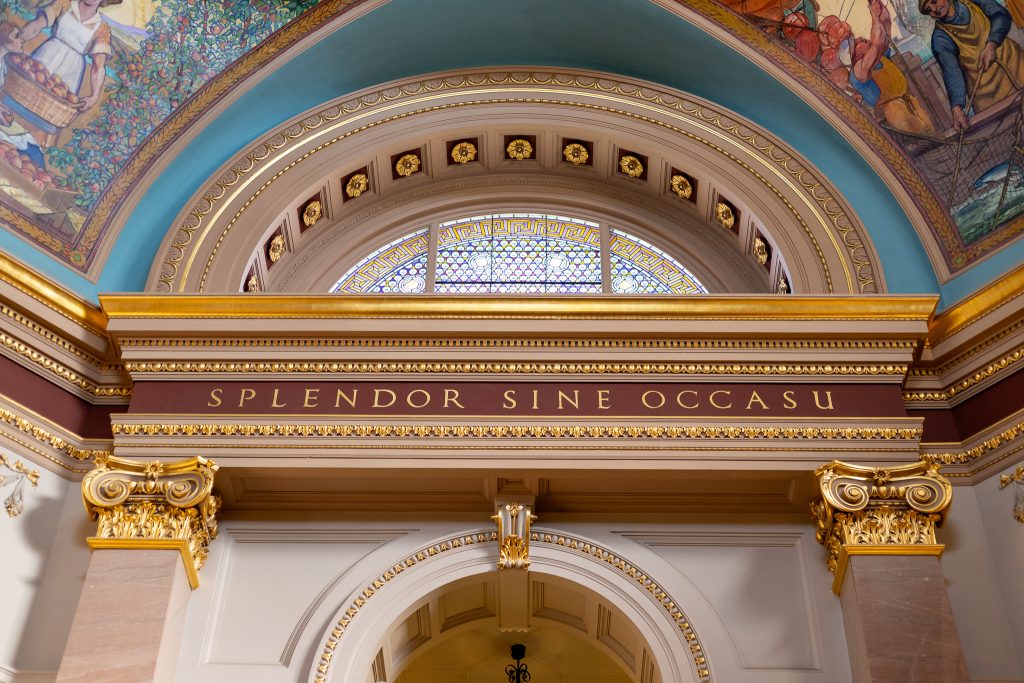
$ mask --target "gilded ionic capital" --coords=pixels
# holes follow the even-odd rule
[[[953,495],[949,480],[939,474],[939,465],[926,459],[915,463],[890,467],[865,467],[834,461],[816,469],[822,499],[811,504],[811,513],[817,524],[816,538],[826,548],[828,569],[834,573],[833,589],[838,595],[850,555],[859,554],[885,555],[940,555],[944,547],[936,542],[935,530],[944,520]]]
[[[90,517],[98,521],[97,536],[87,539],[92,548],[139,548],[180,550],[191,587],[198,587],[198,571],[205,563],[210,542],[217,535],[216,514],[220,503],[219,498],[211,493],[217,465],[212,461],[199,457],[171,463],[135,461],[111,456],[97,458],[95,468],[84,477],[82,484],[83,501]]]

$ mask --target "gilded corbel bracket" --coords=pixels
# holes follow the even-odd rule
[[[916,463],[890,467],[865,467],[834,461],[818,468],[816,473],[823,498],[811,504],[811,514],[817,523],[816,539],[827,549],[827,567],[834,574],[833,593],[840,594],[850,555],[941,555],[945,546],[936,542],[935,529],[944,522],[952,497],[952,488],[948,480],[939,474],[939,465],[926,458]]]
[[[530,564],[529,553],[529,538],[531,525],[537,518],[531,513],[530,509],[517,502],[512,502],[499,507],[497,514],[490,518],[498,524],[499,540],[499,552],[498,569],[517,569],[528,570]]]
[[[190,585],[194,589],[199,586],[198,573],[207,558],[209,544],[217,533],[216,514],[220,504],[219,498],[211,493],[217,465],[213,461],[200,457],[169,463],[157,461],[141,462],[110,456],[102,456],[96,459],[96,467],[85,476],[82,483],[83,502],[90,517],[98,521],[97,535],[86,540],[92,548],[173,549],[180,551]]]
[[[1001,490],[1014,483],[1014,493],[1015,497],[1014,508],[1014,516],[1017,521],[1024,522],[1024,465],[1018,465],[1013,474],[1002,475],[1000,478],[999,488]]]

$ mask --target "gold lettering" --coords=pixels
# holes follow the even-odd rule
[[[462,409],[466,409],[459,401],[459,391],[456,389],[452,389],[446,388],[444,391],[444,402],[443,406],[446,410],[449,406],[450,402]]]
[[[660,391],[652,391],[644,392],[641,398],[643,405],[649,409],[654,409],[661,408],[665,403],[665,397]],[[647,396],[653,394],[660,398],[660,402],[656,405],[651,405],[648,403]]]
[[[720,405],[716,402],[715,397],[720,394],[731,396],[731,390],[718,390],[711,393],[709,397],[709,401],[714,408],[721,409],[729,409],[733,405],[731,401],[726,405]]]
[[[826,391],[825,393],[828,400],[826,406],[821,405],[819,397],[819,392],[815,390],[811,393],[813,393],[815,403],[818,408],[822,410],[832,410],[834,409],[832,400],[831,391]]]
[[[397,398],[396,393],[388,389],[374,389],[374,395],[373,408],[384,408],[392,406],[396,402]],[[391,399],[389,403],[385,404],[380,404],[380,398],[383,393],[389,394]]]
[[[248,388],[243,388],[240,394],[240,398],[238,406],[239,408],[244,407],[245,402],[255,397],[256,393],[254,389]]]
[[[682,398],[683,394],[688,394],[692,395],[696,398],[699,393],[695,390],[682,390],[677,394],[676,401],[679,406],[685,409],[691,410],[699,407],[699,403],[689,404],[683,403]]]
[[[761,398],[755,389],[751,394],[750,398],[746,407],[746,411],[751,409],[751,405],[755,402],[759,403],[763,410],[767,410],[769,409],[765,402]]]
[[[430,396],[428,392],[422,389],[416,389],[409,392],[407,395],[406,401],[409,406],[413,408],[422,408],[427,406],[430,402]],[[413,401],[413,395],[421,393],[424,397],[423,403],[419,404],[415,404]]]
[[[317,407],[318,403],[318,396],[319,388],[306,388],[303,406],[305,408],[310,408]]]
[[[515,397],[516,390],[511,389],[504,392],[503,397],[505,400],[502,405],[502,408],[508,410],[514,409],[517,405]]]
[[[558,409],[563,410],[563,400],[571,405],[578,410],[578,403],[579,399],[578,394],[578,390],[573,390],[573,397],[571,400],[568,395],[560,390],[558,392]]]
[[[532,393],[533,393],[533,403],[532,408],[533,410],[537,410],[539,409],[538,402],[538,393],[539,393],[537,389],[534,389]]]
[[[794,397],[794,391],[788,390],[783,392],[783,397],[786,402],[783,406],[786,409],[793,409],[797,407],[797,403]]]
[[[215,388],[211,390],[210,395],[211,400],[207,403],[208,407],[217,407],[222,404],[221,395],[224,389],[220,388]]]
[[[275,388],[274,391],[272,403],[271,407],[273,408],[286,407],[287,403],[278,404],[278,400],[280,388]]]
[[[335,408],[339,408],[340,404],[343,399],[348,403],[350,407],[355,408],[356,404],[358,389],[352,389],[351,397],[345,394],[342,389],[337,389]]]
[[[610,390],[606,389],[597,389],[598,406],[597,406],[599,410],[605,410],[610,409]]]

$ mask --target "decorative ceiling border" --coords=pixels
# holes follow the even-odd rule
[[[880,269],[871,262],[872,257],[863,234],[842,199],[787,147],[731,113],[721,111],[695,97],[658,90],[645,83],[630,83],[605,75],[550,71],[518,72],[473,71],[436,75],[430,78],[399,83],[327,107],[281,127],[236,158],[227,169],[197,193],[198,198],[180,217],[173,239],[165,240],[163,259],[155,284],[157,291],[183,291],[197,246],[192,243],[198,231],[201,244],[212,227],[208,215],[224,211],[219,205],[244,194],[234,186],[247,183],[246,176],[272,170],[271,163],[280,160],[283,150],[294,148],[319,135],[341,129],[351,119],[364,120],[367,112],[379,107],[393,108],[404,101],[447,95],[455,97],[461,91],[481,88],[480,92],[511,93],[550,88],[598,94],[605,98],[612,94],[627,104],[662,107],[667,114],[711,131],[723,141],[742,149],[784,178],[792,179],[791,186],[813,210],[825,214],[817,219],[833,243],[844,269],[852,267],[855,278],[846,273],[849,289],[862,293],[877,291]],[[386,117],[343,132],[319,144],[283,166],[258,188],[240,207],[224,228],[209,259],[245,209],[271,184],[308,157],[337,142],[370,128],[423,112],[437,111],[448,107],[496,103],[543,103],[599,110],[644,121],[672,131],[707,146],[744,169],[785,203],[808,235],[832,287],[824,255],[802,215],[766,177],[716,143],[660,119],[613,108],[544,97],[506,98],[446,103]],[[200,292],[210,265],[208,260],[200,281]]]

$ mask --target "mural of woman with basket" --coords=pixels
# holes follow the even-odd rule
[[[35,17],[21,28],[21,40],[27,42],[49,27],[49,37],[33,53],[31,58],[17,59],[12,63],[8,56],[8,72],[4,86],[4,103],[33,128],[38,129],[43,147],[55,144],[61,129],[67,126],[80,114],[96,104],[102,92],[107,57],[111,54],[110,32],[99,12],[100,7],[118,4],[123,0],[54,0],[40,9]],[[91,62],[89,73],[89,93],[81,98],[78,94],[86,75],[88,58]]]

